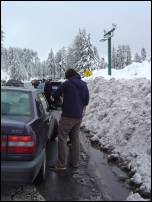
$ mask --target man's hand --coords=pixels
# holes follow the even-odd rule
[[[82,117],[85,115],[86,107],[85,105],[83,109]]]
[[[51,96],[50,97],[50,98],[53,103],[55,99]]]

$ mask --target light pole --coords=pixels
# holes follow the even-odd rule
[[[104,29],[104,38],[98,41],[103,42],[107,40],[108,40],[108,75],[111,75],[111,67],[112,69],[111,62],[111,36],[112,38],[114,34],[112,33],[114,32],[116,28],[116,24],[113,24],[113,28],[109,31],[107,33]]]

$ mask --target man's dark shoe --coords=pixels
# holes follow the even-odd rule
[[[53,171],[62,171],[66,170],[66,167],[62,167],[56,164],[56,165],[49,166],[49,169]]]
[[[68,140],[67,143],[68,146],[71,146],[72,145],[71,140]]]
[[[71,164],[70,162],[70,166],[75,169],[76,169],[80,166],[77,164]]]

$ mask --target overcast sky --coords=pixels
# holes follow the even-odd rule
[[[103,56],[107,57],[107,42],[102,43],[98,41],[103,37],[103,29],[107,30],[112,28],[112,23],[117,23],[117,28],[114,36],[112,39],[112,44],[116,47],[120,44],[129,44],[133,53],[137,52],[140,53],[141,48],[145,47],[149,56],[151,55],[151,6],[150,1],[83,1],[13,1],[2,1],[1,14],[2,19],[1,22],[4,33],[5,31],[4,47],[10,47],[29,48],[37,51],[40,58],[42,60],[46,59],[51,48],[56,52],[58,50],[64,46],[69,46],[72,42],[78,32],[78,28],[85,28],[87,32],[91,34],[91,41],[98,49],[100,57]]]

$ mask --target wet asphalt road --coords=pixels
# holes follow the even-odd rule
[[[89,175],[87,167],[88,165],[88,157],[84,150],[82,146],[81,145],[81,150],[80,165],[78,169],[74,169],[69,166],[67,170],[65,171],[57,171],[59,172],[52,171],[47,168],[47,177],[46,181],[39,185],[36,186],[38,190],[47,201],[80,201],[84,200],[95,201],[102,201],[102,196],[96,185],[94,185],[95,181],[93,177]],[[48,146],[48,165],[51,165],[55,163],[57,159],[57,142],[53,141],[55,142],[51,142]]]
[[[99,150],[93,149],[88,140],[85,136],[87,135],[82,132],[80,133],[81,139],[81,148],[80,165],[78,169],[73,169],[69,167],[66,171],[59,171],[57,172],[47,169],[47,177],[46,181],[39,185],[37,185],[37,188],[40,193],[45,199],[47,201],[120,201],[125,200],[129,192],[128,188],[124,184],[119,182],[119,177],[123,175],[126,177],[124,173],[123,173],[115,166],[111,166],[107,164],[107,159],[103,157],[101,152]],[[55,163],[57,159],[57,140],[48,144],[48,165],[51,165]]]

